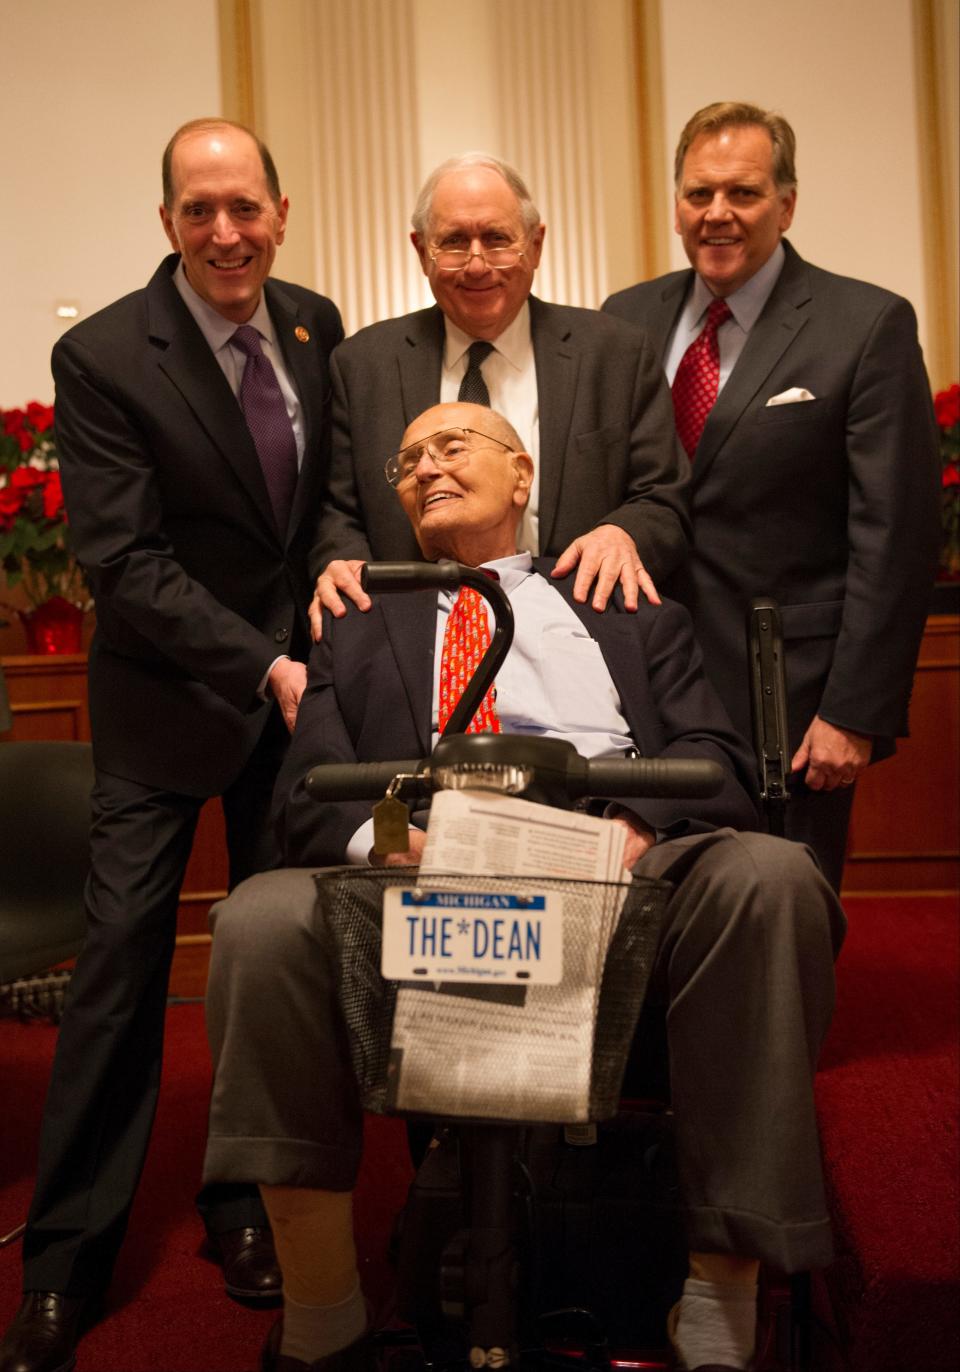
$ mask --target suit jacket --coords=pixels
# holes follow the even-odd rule
[[[931,400],[911,305],[885,290],[812,267],[787,244],[783,271],[708,419],[692,465],[691,486],[694,544],[690,564],[668,589],[690,607],[709,673],[738,728],[748,728],[744,618],[751,598],[771,594],[782,606],[791,747],[796,748],[815,713],[835,724],[878,737],[875,756],[892,750],[891,738],[907,733],[907,707],[939,544],[939,463]],[[612,295],[603,309],[642,326],[662,358],[694,275],[688,269]],[[769,407],[766,401],[792,387],[807,388],[815,400]]]
[[[312,649],[307,690],[302,699],[293,741],[278,779],[275,800],[281,842],[287,865],[326,865],[343,863],[349,838],[370,815],[370,803],[349,802],[327,805],[311,799],[302,784],[311,766],[323,762],[371,762],[422,757],[430,753],[437,601],[434,591],[379,596],[367,614],[350,607],[343,620],[325,616],[322,640]],[[633,738],[642,756],[705,758],[719,761],[726,773],[722,793],[708,800],[623,800],[650,825],[672,837],[724,825],[751,829],[757,824],[755,768],[751,752],[733,728],[706,678],[686,610],[670,601],[658,608],[642,602],[636,615],[623,612],[612,601],[603,615],[573,600],[572,577],[550,584],[569,604],[598,643],[617,690]],[[548,576],[553,560],[536,560],[536,570]]]
[[[602,521],[621,525],[633,537],[645,564],[655,578],[665,576],[685,555],[689,532],[685,493],[688,462],[674,435],[671,400],[652,349],[631,330],[597,312],[543,303],[529,298],[540,416],[540,552],[559,555],[571,540]],[[313,567],[318,570],[332,558],[416,559],[421,556],[409,525],[382,473],[385,461],[398,447],[405,428],[418,414],[439,402],[444,338],[443,313],[435,306],[363,329],[338,348],[332,360],[333,438],[329,493]]]
[[[289,527],[282,537],[276,527],[258,457],[236,397],[170,277],[178,262],[176,254],[164,260],[148,285],[72,328],[54,348],[56,434],[71,535],[94,592],[98,624],[90,655],[89,686],[95,761],[103,771],[194,796],[216,794],[236,779],[271,710],[256,694],[268,666],[283,651],[305,659],[310,641],[304,612],[312,594],[306,567],[316,527],[329,444],[329,353],[343,335],[339,315],[332,302],[299,287],[268,280],[265,289],[268,308],[303,407],[306,446]],[[310,341],[300,343],[293,331],[305,325]]]

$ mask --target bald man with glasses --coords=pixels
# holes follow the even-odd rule
[[[554,563],[517,550],[534,467],[510,424],[489,408],[457,403],[430,408],[411,425],[377,479],[409,524],[423,559],[449,558],[496,573],[514,612],[516,637],[497,675],[494,711],[499,732],[563,738],[589,757],[637,749],[647,757],[711,759],[723,768],[723,789],[710,800],[598,799],[598,809],[626,829],[625,868],[674,883],[650,983],[667,1016],[679,1168],[690,1249],[690,1276],[670,1325],[681,1366],[697,1372],[745,1369],[753,1354],[758,1259],[794,1271],[829,1262],[833,1248],[823,1192],[812,1088],[813,1064],[833,1008],[833,960],[843,936],[843,914],[808,851],[757,832],[752,757],[706,682],[686,611],[669,601],[627,613],[612,601],[602,614],[575,599],[571,576],[554,578]],[[370,612],[326,617],[276,795],[276,814],[289,868],[250,879],[215,909],[207,1014],[216,1075],[204,1176],[207,1182],[258,1176],[284,1271],[285,1308],[262,1353],[262,1372],[359,1372],[369,1364],[368,1326],[353,1244],[351,1200],[362,1144],[361,1110],[335,1009],[335,979],[315,909],[314,869],[340,863],[402,865],[418,862],[426,835],[412,826],[408,852],[374,856],[370,805],[363,802],[318,803],[306,792],[305,777],[316,762],[376,762],[428,753],[444,721],[444,664],[452,651],[460,597],[416,592],[379,597]]]

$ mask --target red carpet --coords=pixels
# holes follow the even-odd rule
[[[77,1372],[244,1372],[257,1366],[259,1348],[277,1312],[246,1309],[225,1297],[219,1269],[204,1256],[202,1226],[192,1206],[201,1166],[209,1083],[209,1063],[201,1004],[172,1005],[168,1012],[164,1077],[157,1119],[145,1171],[110,1296],[107,1317],[82,1340]],[[39,1122],[56,1032],[49,1024],[0,1022],[0,1078],[5,1105],[0,1131],[0,1232],[7,1233],[23,1219],[30,1197]],[[410,1172],[404,1128],[399,1120],[369,1118],[366,1161],[357,1196],[357,1225],[362,1281],[377,1306],[391,1290],[391,1273],[384,1256],[391,1225],[409,1184]],[[0,1318],[4,1326],[20,1300],[20,1243],[0,1250]]]
[[[825,1156],[840,1257],[827,1274],[827,1284],[853,1372],[955,1372],[960,1363],[960,1155],[958,1151],[958,910],[955,898],[848,899],[850,930],[838,968],[838,1007],[821,1063],[817,1094]]]
[[[840,1257],[826,1283],[852,1372],[954,1372],[960,1362],[958,1242],[957,904],[944,899],[856,899],[847,902],[852,927],[839,966],[839,1004],[818,1084],[827,1170],[837,1222]],[[201,1229],[191,1206],[200,1166],[210,1073],[200,1005],[179,1005],[169,1011],[164,1086],[152,1147],[106,1318],[83,1340],[77,1372],[243,1372],[256,1366],[260,1343],[275,1314],[244,1309],[224,1297],[218,1269],[203,1256]],[[29,1200],[38,1126],[55,1035],[49,1024],[0,1023],[0,1068],[4,1106],[0,1129],[0,1233],[13,1228],[23,1217]],[[377,1302],[389,1292],[391,1276],[384,1257],[387,1235],[410,1176],[401,1124],[372,1118],[356,1212],[364,1285]],[[0,1319],[5,1323],[20,1299],[20,1245],[0,1249]]]

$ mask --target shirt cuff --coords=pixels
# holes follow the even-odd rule
[[[261,679],[257,691],[257,695],[263,700],[268,702],[273,699],[272,693],[268,693],[268,683],[270,674],[277,663],[281,660],[291,660],[287,654],[280,654],[272,661]]]
[[[346,859],[349,864],[370,867],[369,855],[374,841],[373,822],[372,817],[358,828],[348,842],[346,849]]]

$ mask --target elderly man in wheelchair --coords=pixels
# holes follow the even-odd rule
[[[788,1274],[827,1264],[832,1256],[813,1097],[813,1073],[834,1002],[833,964],[843,936],[843,913],[806,848],[758,832],[753,759],[706,681],[685,609],[669,601],[628,612],[613,601],[602,614],[575,599],[569,581],[550,577],[551,566],[516,550],[517,524],[528,497],[533,465],[507,422],[490,409],[459,403],[433,407],[414,420],[385,469],[428,561],[444,558],[495,572],[516,616],[515,643],[474,721],[477,726],[566,739],[588,758],[636,749],[644,757],[708,759],[720,765],[724,783],[712,799],[595,799],[592,810],[627,830],[624,863],[636,875],[672,882],[650,981],[667,1005],[670,1084],[689,1272],[669,1329],[677,1366],[695,1371],[749,1368],[754,1353],[758,1265],[766,1260]],[[315,870],[333,864],[417,863],[426,837],[413,823],[407,852],[375,856],[368,802],[317,803],[305,781],[313,765],[419,757],[429,752],[449,710],[449,664],[460,650],[450,594],[416,592],[326,614],[275,803],[289,867],[249,879],[216,907],[207,1009],[215,1069],[205,1181],[257,1178],[272,1222],[284,1281],[284,1309],[261,1355],[266,1372],[344,1372],[367,1365],[371,1336],[353,1246],[351,1199],[361,1153],[362,1111],[336,1007],[335,978],[317,936]]]

